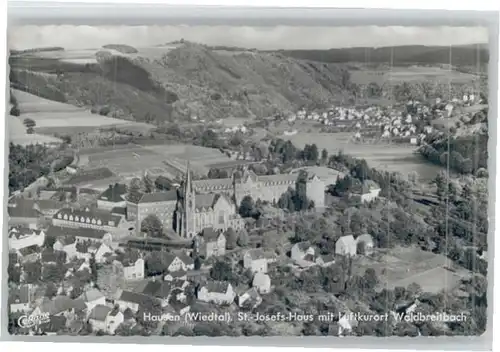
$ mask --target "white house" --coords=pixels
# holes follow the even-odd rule
[[[104,305],[96,305],[92,310],[89,316],[89,322],[91,325],[94,332],[102,331],[112,335],[114,334],[117,328],[124,320],[124,315],[118,308],[112,309]]]
[[[122,271],[123,278],[128,281],[133,280],[137,280],[144,279],[144,274],[145,276],[144,270],[145,268],[144,263],[145,265],[144,259],[139,258],[134,262],[132,262],[125,260],[122,263],[116,260],[113,262],[115,270]]]
[[[94,254],[96,262],[98,263],[102,263],[106,261],[107,255],[111,254],[113,253],[113,249],[111,247],[104,243],[103,243],[98,246]]]
[[[122,312],[126,310],[127,308],[131,309],[134,314],[138,311],[141,306],[151,307],[155,305],[156,302],[158,306],[161,306],[161,301],[153,297],[140,293],[133,292],[131,291],[121,290],[117,292],[117,298],[115,302],[119,307]]]
[[[295,261],[299,261],[305,259],[306,255],[310,255],[315,256],[315,249],[309,243],[305,242],[300,242],[293,245],[291,251],[291,259]]]
[[[54,251],[62,251],[66,253],[66,259],[69,263],[73,258],[77,257],[76,240],[74,237],[68,236],[57,239],[53,246]]]
[[[339,255],[350,256],[355,256],[357,252],[357,243],[353,236],[351,235],[346,235],[348,236],[343,236],[338,239],[335,245],[335,253]]]
[[[257,289],[253,288],[251,288],[242,294],[238,296],[237,301],[238,299],[238,305],[240,308],[245,306],[246,305],[250,305],[251,308],[255,308],[260,305],[262,301],[262,297],[258,293]]]
[[[218,304],[230,304],[234,301],[235,295],[232,286],[229,282],[223,281],[209,281],[208,283],[200,287],[197,294],[198,299],[205,302],[210,302]]]
[[[9,232],[9,249],[17,250],[35,245],[41,247],[43,246],[45,239],[45,234],[43,230],[37,230],[24,227],[13,227]]]
[[[271,290],[271,280],[269,276],[269,275],[259,272],[255,274],[252,284],[253,287],[257,289],[260,294],[266,294],[270,292]]]
[[[264,253],[261,249],[253,249],[246,251],[243,258],[244,269],[250,269],[254,273],[261,272],[266,273],[268,269],[268,261]]]

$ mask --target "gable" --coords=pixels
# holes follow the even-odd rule
[[[225,196],[221,195],[222,196],[219,196],[213,207],[214,211],[225,211],[233,207],[232,206],[231,204]]]

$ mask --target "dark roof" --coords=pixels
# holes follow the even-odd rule
[[[203,194],[196,194],[195,197],[195,207],[198,209],[202,209],[213,208],[219,199],[224,198],[231,204],[231,200],[223,193],[205,193]]]
[[[313,262],[315,258],[314,255],[310,254],[307,254],[304,258],[304,260],[308,261]]]
[[[153,303],[153,304],[158,302],[158,300],[148,295],[133,292],[129,291],[122,291],[119,300],[125,301],[126,302],[130,302],[138,304],[141,306],[143,305],[147,305]]]
[[[52,300],[45,301],[42,303],[40,308],[43,313],[48,313],[52,315],[58,314],[65,311],[72,309],[79,311],[86,309],[85,303],[81,300],[76,299],[76,300],[71,299],[70,297],[61,295],[56,297]]]
[[[36,245],[32,245],[32,246],[25,247],[19,250],[19,252],[22,256],[26,256],[37,253],[40,251],[40,247]]]
[[[29,303],[32,298],[32,292],[30,291],[30,287],[27,285],[21,285],[18,289],[9,290],[9,302],[10,304],[14,304],[19,303],[17,304]]]
[[[55,251],[49,250],[43,250],[41,256],[42,262],[47,263],[56,262],[57,257]]]
[[[227,291],[229,286],[229,282],[225,281],[208,281],[206,285],[203,287],[206,287],[209,292],[211,292],[226,293]]]
[[[167,298],[170,294],[173,287],[172,287],[171,283],[170,283],[166,281],[149,281],[142,291],[142,294],[159,298]]]
[[[202,236],[205,242],[210,242],[217,241],[217,240],[221,234],[221,233],[217,231],[213,228],[211,227],[207,227],[202,230]]]
[[[246,252],[246,254],[249,254],[251,258],[251,259],[255,260],[264,259],[266,258],[265,253],[260,249],[251,249]]]
[[[47,236],[59,237],[66,236],[83,237],[91,239],[102,239],[107,232],[101,230],[97,230],[88,228],[72,228],[57,226],[50,226],[46,231]]]
[[[34,201],[29,199],[19,198],[13,204],[8,205],[8,214],[10,217],[27,218],[36,218],[42,215],[40,211],[36,209]]]
[[[61,237],[56,241],[58,241],[64,246],[70,245],[75,243],[76,241],[75,237],[73,236],[63,236],[65,237]]]
[[[324,263],[329,263],[334,261],[334,255],[330,254],[326,255],[322,255],[321,257]]]
[[[55,219],[59,219],[59,215],[63,216],[67,215],[68,217],[70,216],[87,219],[98,221],[101,220],[101,225],[106,226],[111,226],[108,222],[113,222],[113,226],[117,227],[120,221],[121,221],[121,217],[117,215],[113,215],[111,212],[99,209],[88,209],[90,208],[83,209],[79,209],[63,208],[56,213],[53,217]],[[73,221],[77,223],[81,221]]]
[[[64,206],[64,202],[52,199],[42,199],[35,201],[38,206],[40,210],[50,210],[59,209],[63,207]]]
[[[175,190],[168,190],[170,191],[161,192],[147,193],[143,194],[140,200],[139,199],[139,203],[147,203],[168,202],[173,202],[177,201],[177,191]]]
[[[92,181],[101,180],[115,176],[111,170],[107,168],[98,168],[90,170],[81,171],[76,175],[71,178],[66,184],[78,184],[84,182],[88,182]]]
[[[117,183],[114,185],[110,185],[98,198],[98,200],[106,201],[116,203],[125,201],[124,197],[127,193],[127,189],[126,185]]]
[[[186,276],[187,272],[182,270],[178,270],[180,271],[170,272],[166,275],[170,275],[172,278],[176,278]]]
[[[112,214],[116,214],[125,216],[127,213],[127,209],[124,207],[113,207],[111,210],[111,212]]]
[[[92,310],[89,316],[89,319],[93,319],[99,321],[105,321],[106,317],[107,317],[111,310],[112,309],[108,307],[103,305],[96,305]]]
[[[50,320],[44,323],[39,325],[39,328],[41,332],[50,333],[56,333],[60,331],[65,327],[67,319],[63,316],[50,316]]]
[[[180,260],[185,264],[187,265],[191,265],[194,264],[194,259],[185,253],[186,252],[180,251],[177,255]]]

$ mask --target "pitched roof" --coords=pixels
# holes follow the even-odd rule
[[[47,249],[48,250],[43,250],[41,254],[41,258],[42,262],[47,263],[56,262],[57,256],[55,252],[55,251]]]
[[[126,207],[114,207],[111,209],[111,213],[114,214],[121,215],[125,216],[127,214],[127,210]]]
[[[88,228],[73,228],[57,226],[51,226],[45,231],[48,236],[58,237],[67,236],[82,237],[92,239],[102,239],[107,232],[105,231]]]
[[[43,323],[39,325],[40,332],[41,331],[47,333],[56,333],[60,331],[65,327],[66,323],[67,320],[65,316],[51,316],[49,321]]]
[[[324,263],[330,263],[334,261],[334,256],[333,254],[329,254],[327,255],[322,255],[321,258],[322,259]]]
[[[151,296],[159,298],[167,298],[170,294],[172,290],[173,287],[171,283],[167,281],[149,281],[142,291],[142,294]]]
[[[221,233],[217,231],[212,227],[207,227],[202,230],[202,236],[205,242],[212,242],[217,241],[217,240],[221,234]]]
[[[253,285],[257,285],[260,286],[265,285],[269,285],[271,281],[269,275],[259,272],[255,274],[253,281]]]
[[[309,242],[305,241],[297,243],[296,244],[297,248],[301,250],[302,251],[304,251],[308,250],[311,246]]]
[[[19,249],[19,253],[23,256],[26,256],[37,253],[40,251],[40,247],[37,245],[30,245],[32,246],[25,247],[21,249]]]
[[[50,210],[59,209],[63,207],[65,203],[58,200],[50,199],[40,199],[36,201],[36,205],[38,206],[40,210]]]
[[[74,300],[67,296],[57,296],[52,300],[44,301],[40,307],[41,311],[44,313],[48,313],[51,315],[55,315],[68,310],[73,309],[80,311],[86,309],[86,306],[83,301],[79,300]]]
[[[225,281],[216,281],[210,280],[212,281],[208,281],[204,287],[210,292],[226,293],[230,284],[229,282]]]
[[[183,263],[187,265],[191,265],[194,264],[194,259],[188,255],[183,251],[179,251],[177,254],[177,256]]]
[[[15,237],[17,239],[34,235],[39,235],[43,232],[40,230],[36,230],[25,227],[13,227],[9,232],[9,238],[11,238]]]
[[[158,300],[148,295],[137,293],[130,291],[122,291],[119,297],[119,300],[139,304],[140,306],[147,305],[153,303],[158,303]]]
[[[9,303],[12,304],[21,304],[28,303],[32,300],[32,296],[33,292],[31,292],[30,287],[29,285],[22,285],[18,288],[13,290],[9,290]]]
[[[354,239],[353,235],[345,235],[347,236],[343,236],[338,239],[337,242],[338,243],[340,242],[345,244],[349,246],[355,245],[356,244],[356,240]]]
[[[140,204],[147,203],[168,202],[173,202],[177,201],[177,190],[168,190],[170,191],[161,192],[147,193],[143,194],[140,200],[139,201]]]
[[[253,260],[265,259],[266,257],[264,252],[260,249],[250,249],[252,250],[248,250],[245,254],[246,255],[248,254],[251,258]]]
[[[231,178],[224,178],[222,179],[213,179],[197,180],[193,181],[193,186],[195,190],[222,190],[231,189],[233,186],[233,179]]]
[[[98,290],[98,289],[93,288],[84,292],[79,298],[85,302],[91,302],[101,298],[104,297],[103,293]]]
[[[93,319],[99,321],[105,321],[107,316],[111,311],[112,309],[106,306],[102,305],[96,305],[92,310],[89,316],[89,319]]]
[[[224,198],[227,202],[232,203],[232,202],[225,193],[205,193],[203,194],[196,194],[195,197],[195,205],[196,209],[206,209],[213,208],[221,198]]]
[[[126,185],[117,183],[113,185],[109,185],[108,189],[107,189],[103,192],[102,192],[98,198],[98,200],[116,203],[125,201],[124,197],[127,193],[127,189]]]
[[[64,236],[57,239],[57,241],[61,243],[64,246],[75,244],[76,240],[74,236]]]
[[[90,208],[83,209],[79,209],[64,208],[55,213],[53,218],[58,220],[60,215],[62,219],[65,216],[69,217],[72,216],[75,222],[83,222],[79,219],[85,219],[90,221],[95,220],[97,225],[110,226],[117,227],[121,220],[121,217],[117,215],[113,215],[111,212],[99,209],[88,209]],[[109,222],[113,222],[112,226]]]

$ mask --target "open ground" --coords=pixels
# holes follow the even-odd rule
[[[355,259],[353,265],[355,272],[362,275],[366,269],[371,268],[375,270],[380,281],[379,285],[379,289],[386,288],[392,289],[399,286],[406,287],[412,283],[416,283],[420,285],[423,291],[435,293],[442,291],[452,291],[456,289],[461,279],[466,277],[470,274],[467,270],[454,266],[451,260],[442,255],[432,253],[413,247],[396,247],[389,251],[385,250],[378,250],[370,257],[360,257]]]

